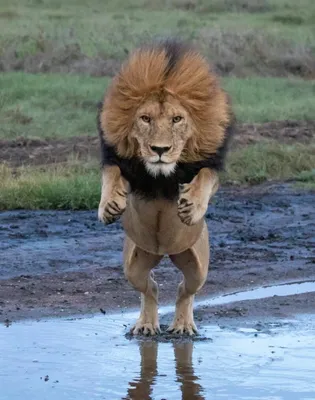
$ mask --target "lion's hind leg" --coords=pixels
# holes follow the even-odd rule
[[[183,280],[179,285],[177,294],[175,315],[173,321],[168,330],[172,332],[182,334],[187,332],[190,336],[198,332],[194,322],[193,309],[194,296],[203,286],[207,277],[210,253],[209,248],[208,230],[205,223],[200,237],[194,245],[189,249],[181,253],[169,256],[173,262],[182,272],[184,276]]]
[[[152,269],[158,264],[162,257],[162,256],[149,253],[137,247],[129,237],[126,237],[124,247],[124,272],[126,277],[132,286],[141,293],[141,308],[140,315],[135,325],[131,331],[134,335],[141,333],[153,335],[160,332],[160,329],[158,317],[158,284],[154,281]]]

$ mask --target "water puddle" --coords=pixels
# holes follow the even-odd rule
[[[307,281],[305,282],[297,282],[285,283],[277,285],[261,287],[233,293],[229,294],[225,294],[215,297],[195,302],[194,306],[195,308],[206,307],[228,304],[235,302],[264,299],[276,296],[280,297],[315,292],[315,281]],[[159,314],[167,314],[174,311],[174,306],[165,306],[159,308]],[[138,310],[135,312],[128,312],[127,317],[135,319],[138,314]]]
[[[175,400],[179,399],[190,400],[226,399],[305,400],[315,400],[315,321],[313,316],[299,316],[292,320],[270,325],[264,330],[248,329],[241,325],[233,329],[210,326],[201,327],[200,334],[212,340],[196,342],[189,341],[160,343],[152,341],[127,340],[124,335],[129,325],[134,320],[134,312],[80,319],[64,319],[15,323],[8,327],[0,326],[0,396],[1,400],[79,400],[94,399]],[[222,296],[209,300],[199,302],[198,306],[221,304],[236,301],[310,292],[315,290],[314,281],[298,284],[282,285]],[[162,313],[168,312],[171,307],[164,307]]]
[[[204,300],[197,303],[199,307],[204,306],[209,306],[222,305],[234,302],[242,301],[255,300],[269,298],[275,296],[280,296],[280,297],[293,295],[297,295],[306,293],[315,292],[315,281],[306,281],[308,282],[293,283],[289,283],[272,286],[261,287],[231,294],[227,294],[211,299]]]

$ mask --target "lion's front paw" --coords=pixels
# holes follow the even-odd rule
[[[118,220],[124,211],[126,207],[126,196],[124,195],[118,195],[112,199],[108,201],[100,202],[100,203],[98,211],[98,216],[99,220],[105,224],[110,224]]]
[[[192,225],[196,223],[202,219],[206,212],[208,205],[208,200],[203,198],[202,193],[198,193],[196,189],[193,184],[184,184],[180,186],[180,192],[178,202],[178,215],[182,222],[187,225]]]

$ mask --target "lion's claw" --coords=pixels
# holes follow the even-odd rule
[[[151,323],[136,323],[136,325],[132,328],[130,332],[134,335],[136,336],[140,334],[142,334],[146,336],[150,336],[149,335],[153,336],[161,333],[161,330],[159,325],[154,325]]]
[[[167,330],[167,332],[180,335],[187,334],[190,336],[196,335],[198,332],[197,328],[194,322],[187,323],[183,322],[183,323],[176,324],[172,324]]]
[[[99,205],[98,217],[100,221],[107,225],[117,221],[124,211],[126,207],[126,198],[122,196],[119,196],[121,197],[116,199],[109,202],[108,202],[104,205]]]
[[[200,201],[200,198],[194,194],[193,185],[191,184],[184,184],[179,186],[180,192],[178,202],[178,215],[182,222],[187,225],[192,225],[198,222],[203,216],[207,208],[207,204],[203,205]]]

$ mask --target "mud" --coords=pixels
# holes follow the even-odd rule
[[[0,213],[0,322],[13,322],[25,318],[37,318],[88,313],[98,313],[125,309],[129,307],[139,308],[139,296],[126,281],[123,275],[121,253],[124,233],[119,222],[106,227],[96,221],[96,211],[86,212],[45,212],[15,211]],[[211,265],[206,283],[197,298],[260,286],[291,281],[299,282],[315,280],[315,193],[298,191],[288,185],[278,184],[265,185],[249,189],[222,189],[208,208],[207,221],[211,235]],[[259,314],[263,315],[287,317],[297,312],[312,312],[314,308],[314,297],[312,293],[301,295],[298,300],[292,293],[279,300],[275,297],[258,303]],[[160,288],[160,302],[174,304],[176,287],[182,277],[166,257],[154,272]],[[209,311],[202,315],[196,314],[197,323],[207,317],[208,322],[236,316],[250,317],[257,314],[257,301],[253,300],[245,307],[238,304],[212,306],[204,305]]]
[[[26,138],[22,137],[12,140],[0,140],[0,159],[13,167],[17,167],[23,165],[41,165],[67,162],[70,154],[77,159],[99,158],[99,141],[97,135],[92,136],[86,136],[74,137],[67,139],[52,139]],[[233,148],[263,142],[267,140],[272,140],[282,143],[291,144],[301,143],[306,144],[311,143],[314,138],[315,126],[315,121],[278,121],[261,124],[239,124],[232,144]],[[94,106],[89,103],[89,107]],[[95,106],[96,110],[97,104]]]

